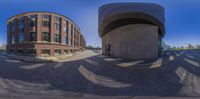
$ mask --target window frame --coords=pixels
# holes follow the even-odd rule
[[[46,42],[50,42],[50,33],[48,32],[42,32],[41,37],[41,41]]]
[[[42,26],[45,27],[50,27],[50,22],[48,21],[42,21]]]
[[[25,34],[24,36],[24,32],[19,32],[18,37],[18,41],[19,43],[23,43],[25,39],[24,38]]]
[[[33,42],[36,41],[36,32],[29,32],[29,41]]]

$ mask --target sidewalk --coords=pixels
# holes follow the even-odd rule
[[[155,59],[141,60],[128,60],[119,58],[115,58],[106,56],[102,56],[104,57],[104,61],[106,61],[114,65],[116,65],[122,68],[133,69],[149,69],[160,68],[161,66],[162,65],[174,60],[175,59],[173,55],[173,53],[167,53],[160,58]]]
[[[60,62],[60,61],[74,56],[76,54],[69,54],[56,56],[42,57],[37,57],[25,56],[13,54],[5,54],[7,55],[3,55],[5,56],[15,60],[17,60],[30,63],[47,63],[56,62]]]

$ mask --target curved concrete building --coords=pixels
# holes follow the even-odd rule
[[[165,19],[164,8],[161,6],[156,4],[148,3],[111,3],[113,4],[109,4],[101,6],[99,10],[99,35],[102,39],[102,42],[103,54],[118,57],[130,59],[146,59],[155,58],[159,57],[159,56],[161,52],[161,39],[164,37],[165,33]]]
[[[71,20],[65,16],[57,13],[47,12],[26,12],[24,13],[18,14],[9,18],[7,21],[7,30],[8,34],[7,45],[7,50],[10,52],[14,52],[28,55],[41,56],[58,55],[72,53],[76,51],[79,51],[85,48],[85,40],[78,26]]]

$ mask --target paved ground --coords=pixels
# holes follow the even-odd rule
[[[188,99],[199,99],[199,97],[188,97],[189,96],[200,96],[200,52],[194,51],[185,51],[174,53],[174,60],[169,62],[165,64],[162,64],[160,68],[150,69],[140,70],[142,69],[125,69],[109,63],[107,57],[97,54],[91,51],[85,51],[69,59],[62,62],[56,63],[44,63],[38,64],[26,63],[10,59],[0,55],[0,96],[5,99],[63,99],[67,97],[71,99],[81,98],[86,99],[92,98],[99,99],[146,99]],[[186,98],[183,96],[187,96]]]

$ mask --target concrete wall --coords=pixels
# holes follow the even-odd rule
[[[124,58],[136,60],[134,59],[142,59],[157,58],[158,56],[158,27],[156,26],[145,24],[129,24],[131,25],[126,25],[113,30],[102,37],[102,41],[103,53],[105,53],[105,47],[107,44],[111,44],[111,56],[119,57]]]

